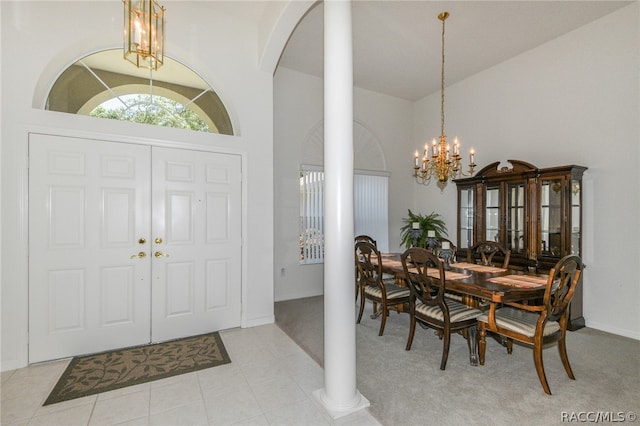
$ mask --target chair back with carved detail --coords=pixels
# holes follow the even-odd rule
[[[368,235],[359,235],[354,238],[354,242],[356,243],[360,241],[367,241],[377,247],[377,241],[370,236]]]
[[[437,245],[434,251],[437,256],[441,258],[447,257],[449,263],[455,263],[456,259],[457,251],[457,247],[452,241],[448,239],[440,236],[437,240]]]
[[[377,242],[371,236],[367,235],[359,235],[354,238],[354,244],[356,244],[360,241],[366,241],[370,243],[374,246],[377,247]],[[355,297],[356,301],[359,293],[359,278],[357,265],[356,264],[355,273]]]
[[[497,266],[505,268],[509,267],[510,255],[510,250],[505,248],[496,242],[486,240],[488,241],[481,241],[473,245],[467,252],[467,262],[472,263],[477,263],[488,266]]]
[[[573,255],[569,255],[562,259],[551,269],[543,301],[546,308],[547,316],[547,321],[561,321],[567,319],[568,309],[576,289],[579,283],[583,267],[580,257]]]

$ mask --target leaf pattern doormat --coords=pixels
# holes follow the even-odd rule
[[[47,405],[130,386],[230,363],[230,359],[218,332],[174,340],[157,344],[150,344],[73,358],[43,405]]]

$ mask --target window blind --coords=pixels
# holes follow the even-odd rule
[[[302,169],[300,175],[300,262],[305,264],[308,263],[322,263],[324,258],[324,172],[320,169]]]
[[[356,171],[354,178],[354,236],[364,234],[369,235],[377,241],[378,247],[381,251],[388,251],[388,174],[375,172],[361,171]],[[324,173],[321,167],[303,166],[300,173],[300,264],[320,263],[324,262]]]

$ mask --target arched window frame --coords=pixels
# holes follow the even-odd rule
[[[210,85],[192,69],[181,63],[165,56],[165,66],[159,71],[140,70],[133,66],[122,58],[122,49],[109,49],[93,53],[77,60],[64,70],[58,77],[48,93],[45,109],[76,114],[89,115],[91,111],[104,102],[122,95],[158,95],[172,100],[190,109],[206,123],[210,132],[230,135],[234,134],[231,119],[224,104]]]

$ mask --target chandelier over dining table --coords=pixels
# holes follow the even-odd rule
[[[434,137],[431,143],[431,148],[428,143],[425,145],[423,154],[421,159],[418,149],[414,155],[414,175],[419,183],[426,185],[430,183],[432,178],[437,179],[437,184],[442,190],[447,185],[448,180],[472,175],[475,167],[474,158],[475,151],[471,148],[469,156],[469,168],[467,173],[462,171],[462,158],[460,154],[460,144],[457,138],[454,139],[452,150],[446,139],[445,128],[444,96],[445,84],[445,21],[449,16],[449,12],[443,12],[438,15],[438,19],[442,21],[442,45],[441,90],[441,132],[438,143]]]

